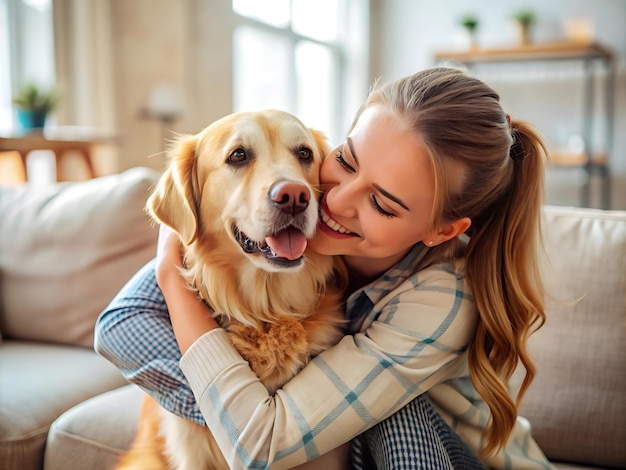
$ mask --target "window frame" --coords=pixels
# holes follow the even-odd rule
[[[367,96],[369,80],[368,60],[369,42],[369,2],[365,0],[338,0],[338,28],[336,40],[324,40],[303,35],[293,30],[291,15],[287,26],[277,26],[237,13],[231,5],[233,20],[232,32],[233,38],[238,27],[247,27],[279,36],[289,42],[290,58],[288,83],[293,84],[289,88],[287,101],[290,107],[287,111],[297,114],[297,86],[296,47],[299,42],[304,41],[326,48],[330,51],[336,64],[335,76],[331,78],[333,85],[332,96],[336,97],[332,111],[332,121],[329,129],[322,129],[335,146],[343,139],[352,123],[352,118]],[[236,91],[233,83],[233,110],[235,110],[235,97]],[[236,64],[233,60],[232,68],[234,77]],[[233,58],[235,55],[235,45],[233,40]]]

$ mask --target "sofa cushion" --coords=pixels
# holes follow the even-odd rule
[[[547,321],[543,328],[529,340],[529,347],[538,368],[537,375],[522,404],[520,413],[531,421],[536,441],[551,460],[602,466],[626,467],[626,400],[626,342],[625,338],[626,304],[626,212],[573,208],[545,207],[545,246],[548,259],[543,270],[548,299],[546,307]]]
[[[117,369],[93,351],[82,347],[9,340],[5,339],[0,345],[0,468],[7,470],[27,470],[42,469],[43,451],[49,426],[64,411],[93,396],[119,387],[127,383]]]
[[[50,430],[45,452],[45,470],[77,470],[101,468],[113,468],[122,453],[129,448],[136,434],[141,402],[144,393],[137,386],[129,385],[93,398],[69,410],[54,422]]]
[[[26,185],[0,188],[0,322],[0,329],[5,338],[45,341],[93,347],[93,330],[97,317],[116,293],[138,268],[155,254],[157,231],[143,210],[150,188],[158,180],[159,172],[146,168],[135,168],[122,173],[80,182],[61,183],[41,186]]]

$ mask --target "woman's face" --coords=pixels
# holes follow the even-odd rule
[[[315,239],[311,241],[311,247],[318,252],[331,255],[343,255],[349,267],[367,274],[379,274],[397,263],[416,242],[430,240],[434,233],[430,221],[434,198],[434,172],[428,156],[419,141],[400,119],[381,105],[366,108],[343,145],[335,149],[324,161],[320,175],[324,192],[321,202],[321,218]]]

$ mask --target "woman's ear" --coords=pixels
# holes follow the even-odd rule
[[[428,246],[435,246],[441,244],[466,232],[471,225],[471,219],[467,217],[464,217],[448,223],[444,224],[435,235],[427,239],[425,242]]]

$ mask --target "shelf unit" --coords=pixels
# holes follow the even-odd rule
[[[585,181],[581,189],[581,206],[588,207],[591,201],[591,178],[598,174],[602,181],[602,207],[608,210],[611,206],[611,192],[610,153],[613,135],[616,64],[614,53],[607,47],[596,42],[575,42],[563,41],[559,42],[530,44],[518,47],[485,49],[473,48],[462,51],[443,51],[435,53],[435,60],[440,61],[450,61],[462,64],[470,68],[477,64],[524,62],[559,61],[575,61],[583,63],[583,120],[582,124],[583,149],[582,153],[574,154],[557,150],[551,151],[551,164],[555,167],[573,167],[582,168],[585,174]],[[598,63],[605,72],[603,88],[604,102],[600,104],[603,108],[606,130],[604,138],[604,153],[593,153],[591,148],[594,114],[597,105],[595,101],[595,84],[598,78],[596,63]]]

